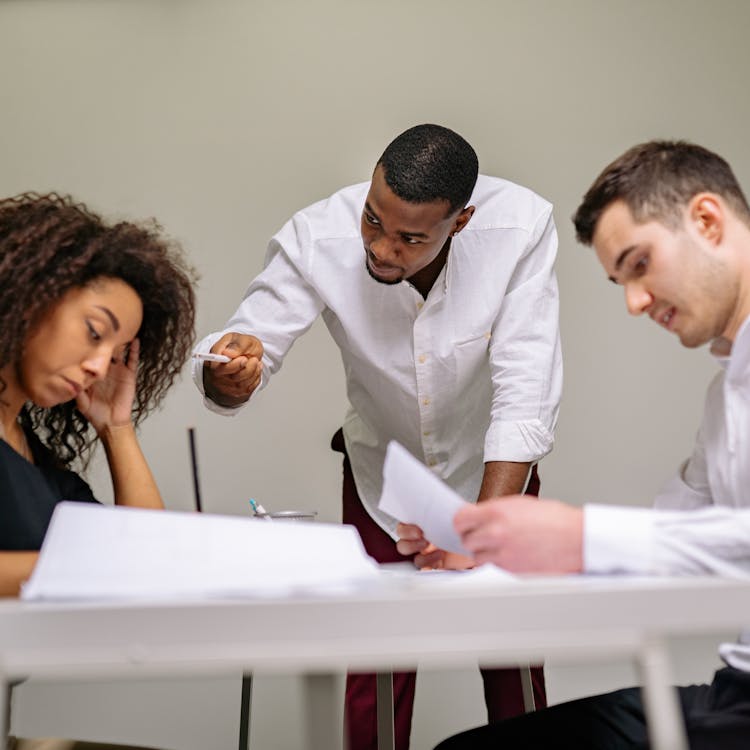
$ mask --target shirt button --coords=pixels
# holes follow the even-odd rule
[[[423,436],[425,437],[429,437],[431,435],[431,431],[427,430],[423,432]]]
[[[417,302],[417,310],[421,310],[423,307],[424,303],[421,301],[419,302]]]
[[[428,466],[433,467],[435,466],[437,462],[435,458],[434,457],[430,457],[427,462]]]
[[[423,355],[420,355],[418,360],[420,364],[421,363],[425,363],[427,358],[426,355],[422,354]]]
[[[424,398],[422,402],[422,403],[424,406],[428,406],[430,403],[430,399],[428,398]]]

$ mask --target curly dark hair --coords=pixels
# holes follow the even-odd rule
[[[400,199],[413,203],[422,203],[445,199],[449,204],[449,214],[465,207],[470,198],[478,176],[478,159],[475,151],[463,137],[446,127],[432,124],[422,124],[410,128],[399,135],[387,146],[377,163],[383,170],[386,183]]]
[[[67,195],[26,193],[0,201],[0,368],[19,363],[27,337],[43,317],[72,289],[85,287],[102,278],[120,279],[133,288],[143,303],[143,319],[138,335],[140,342],[140,358],[132,418],[136,425],[159,405],[190,353],[194,334],[195,302],[193,283],[197,274],[184,260],[180,247],[162,235],[160,226],[153,220],[141,225],[125,221],[109,223]],[[28,403],[20,416],[24,427],[32,429],[63,467],[79,459],[85,467],[96,437],[73,400],[47,409]],[[0,389],[7,386],[0,378]]]

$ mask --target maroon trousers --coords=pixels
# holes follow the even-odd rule
[[[331,444],[332,449],[344,454],[343,469],[343,523],[354,525],[359,532],[367,553],[378,562],[397,562],[411,559],[398,553],[394,541],[370,516],[362,505],[354,481],[341,430],[334,435]],[[376,675],[371,673],[349,673],[347,677],[345,701],[345,718],[348,750],[377,750]],[[524,713],[525,709],[519,668],[480,669],[484,686],[484,695],[490,723]],[[393,672],[395,750],[408,750],[416,679],[416,672]],[[532,667],[531,672],[536,708],[546,707],[546,694],[542,667]],[[526,494],[537,495],[539,490],[538,476],[534,468]]]

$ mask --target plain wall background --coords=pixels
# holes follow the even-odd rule
[[[688,138],[718,151],[731,162],[741,182],[750,188],[750,157],[747,146],[750,3],[735,1],[464,0],[461,4],[422,0],[0,0],[0,196],[27,190],[69,192],[109,216],[155,217],[181,242],[200,273],[198,335],[220,328],[263,263],[266,241],[294,211],[350,183],[366,180],[387,141],[412,124],[434,121],[456,129],[476,147],[482,171],[521,182],[554,202],[558,231],[565,385],[555,450],[540,466],[544,493],[568,500],[646,504],[689,451],[702,409],[703,392],[716,367],[706,352],[689,352],[649,321],[626,316],[621,291],[607,283],[590,250],[576,246],[569,217],[596,174],[628,146],[653,137]],[[187,375],[142,429],[143,443],[170,509],[193,507],[186,427],[196,425],[205,509],[245,515],[251,494],[270,508],[313,507],[323,520],[339,520],[340,460],[327,446],[346,409],[338,352],[319,323],[297,344],[269,388],[237,419],[208,414]],[[16,712],[18,730],[115,736],[187,749],[235,747],[240,679],[187,683],[152,682],[86,687],[27,685],[19,690]],[[431,674],[420,680],[413,746],[422,749],[449,732],[483,721],[478,677],[473,672]],[[295,679],[277,677],[257,680],[253,737],[262,749],[304,747],[298,726],[299,696]],[[554,701],[635,680],[625,664],[578,670],[551,666],[547,673]],[[715,660],[712,643],[679,644],[681,679],[706,679]],[[102,498],[112,496],[100,470],[93,481]]]

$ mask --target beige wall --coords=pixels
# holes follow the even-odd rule
[[[565,389],[555,450],[541,467],[544,491],[578,503],[587,499],[645,504],[689,449],[701,410],[702,392],[715,367],[704,352],[688,352],[649,322],[626,317],[620,290],[606,283],[589,250],[576,247],[568,218],[596,173],[627,146],[652,137],[685,137],[717,150],[732,162],[741,181],[750,189],[750,153],[747,148],[750,3],[737,2],[546,0],[529,1],[292,0],[0,0],[0,196],[27,189],[68,191],[103,212],[156,217],[185,245],[202,278],[199,294],[199,333],[220,327],[261,265],[267,238],[297,209],[348,183],[365,180],[387,140],[413,123],[435,121],[457,129],[477,148],[482,171],[522,182],[554,202],[559,231]],[[269,507],[303,506],[317,509],[324,520],[338,519],[339,461],[326,447],[344,412],[343,380],[337,352],[319,324],[297,344],[271,387],[239,418],[228,420],[206,413],[187,378],[170,394],[164,409],[143,428],[144,443],[170,508],[192,507],[186,427],[197,426],[205,506],[211,511],[244,514],[251,494]],[[233,715],[240,684],[219,681],[205,688],[175,686],[168,695],[151,685],[92,689],[85,699],[128,704],[140,717],[140,737],[182,748],[234,747]],[[449,731],[480,720],[478,680],[468,674],[434,676],[421,684],[414,745],[421,749]],[[299,715],[294,681],[267,680],[256,695],[263,714],[255,729],[262,749],[300,746],[297,725],[283,714]],[[28,686],[18,717],[36,730],[82,692]],[[549,671],[555,699],[634,678],[627,673]],[[96,720],[115,727],[120,719],[95,708]],[[708,656],[694,668],[701,674],[712,659],[710,647],[697,650]],[[94,479],[103,497],[109,492],[101,474]]]

